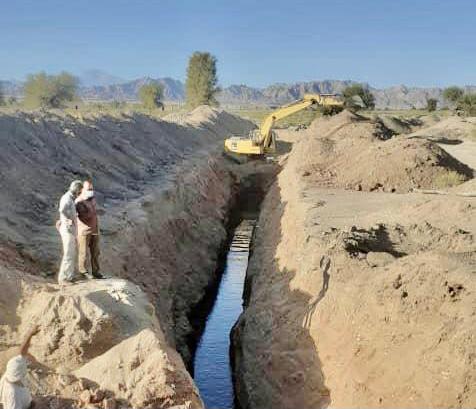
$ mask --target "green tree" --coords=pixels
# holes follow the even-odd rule
[[[217,86],[218,81],[216,64],[217,62],[216,58],[208,52],[194,52],[190,58],[187,70],[186,91],[186,101],[189,108],[194,108],[200,105],[219,105],[215,97],[219,89]]]
[[[78,85],[78,80],[73,76],[67,72],[63,72],[58,75],[51,75],[41,72],[41,73],[29,75],[25,84],[24,89],[25,98],[24,101],[27,107],[35,108],[39,107],[44,108],[60,108],[67,102],[73,101],[76,96]]]
[[[456,86],[452,86],[447,88],[443,91],[443,96],[444,100],[450,103],[455,104],[462,97],[464,93],[462,89]]]
[[[469,93],[460,97],[458,101],[457,100],[456,110],[460,115],[469,116],[476,116],[476,93]]]
[[[433,112],[436,111],[438,102],[437,99],[433,98],[428,98],[427,101],[427,109],[429,112]]]
[[[63,72],[58,75],[53,77],[54,89],[56,93],[55,98],[56,103],[58,107],[67,102],[73,101],[75,99],[79,83],[78,79],[66,72]]]
[[[153,83],[142,85],[139,91],[139,98],[142,103],[144,107],[150,110],[161,107],[163,108],[163,105],[161,101],[163,97],[163,87],[159,83],[153,82]]]
[[[371,109],[375,108],[375,99],[373,95],[368,88],[364,88],[361,84],[354,84],[346,87],[343,92],[344,102],[346,108],[351,110],[356,111],[360,109]]]

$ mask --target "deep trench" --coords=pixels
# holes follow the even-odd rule
[[[195,331],[188,337],[188,345],[192,353],[192,359],[189,363],[188,368],[196,383],[207,408],[239,409],[239,405],[235,398],[233,369],[231,364],[233,353],[230,340],[232,328],[242,312],[243,294],[253,229],[259,216],[260,206],[277,170],[276,165],[264,164],[245,176],[241,175],[236,183],[227,221],[227,239],[220,250],[218,267],[214,274],[216,278],[207,290],[205,296],[188,317]]]

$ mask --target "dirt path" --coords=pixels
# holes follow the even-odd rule
[[[402,221],[402,214],[405,214],[406,223],[419,223],[425,220],[431,223],[441,223],[446,227],[454,225],[476,233],[476,219],[472,218],[461,219],[459,213],[452,210],[476,204],[476,198],[468,198],[452,196],[450,201],[447,196],[416,193],[401,194],[357,192],[333,189],[307,188],[302,202],[310,204],[309,217],[313,219],[320,230],[324,231],[334,228],[343,229],[358,225],[363,225],[371,226],[384,220],[388,223],[398,223]],[[441,212],[447,212],[443,220]],[[432,211],[425,212],[425,209],[432,209]]]

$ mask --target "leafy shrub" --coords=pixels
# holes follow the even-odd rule
[[[428,100],[427,98],[427,109],[429,112],[433,112],[436,111],[438,102],[437,99],[433,98],[429,98]]]
[[[27,107],[35,108],[39,107],[44,108],[59,108],[64,106],[66,102],[73,101],[76,96],[78,85],[78,80],[73,76],[67,72],[63,72],[58,75],[49,75],[42,73],[29,75],[25,84],[24,89],[25,98],[24,102]]]
[[[457,102],[456,110],[459,115],[468,116],[476,116],[476,93],[467,93],[469,94],[464,94]]]
[[[464,93],[462,89],[456,86],[452,86],[447,88],[443,91],[443,97],[447,102],[451,103],[455,103],[462,97]]]
[[[156,108],[163,107],[161,100],[163,97],[163,88],[159,83],[154,82],[154,83],[143,85],[139,90],[139,98],[142,103],[144,107],[151,110]]]
[[[344,108],[341,106],[333,105],[329,105],[331,106],[321,106],[320,109],[322,115],[326,116],[330,116],[335,115],[343,111]]]
[[[375,109],[375,100],[374,96],[369,89],[365,88],[360,84],[354,84],[345,88],[343,92],[344,102],[346,108],[355,111],[362,109]]]

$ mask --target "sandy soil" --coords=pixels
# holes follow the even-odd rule
[[[184,366],[191,356],[190,346],[195,332],[189,319],[191,312],[216,279],[217,256],[225,240],[228,211],[234,196],[234,177],[225,166],[221,154],[223,139],[231,133],[245,133],[254,125],[223,111],[201,107],[179,122],[154,120],[142,115],[103,116],[75,118],[54,113],[21,113],[0,115],[0,171],[2,207],[0,221],[0,372],[28,326],[40,320],[44,329],[33,349],[46,367],[39,380],[45,390],[37,390],[42,395],[62,397],[64,406],[71,405],[70,399],[86,388],[59,384],[58,375],[85,377],[126,405],[137,407],[201,407],[202,403]],[[54,226],[57,202],[72,179],[82,178],[92,175],[101,208],[102,262],[104,274],[127,279],[140,287],[141,297],[150,301],[126,303],[126,312],[121,313],[101,286],[106,284],[76,285],[69,290],[59,289],[53,284],[60,257],[60,241]]]
[[[471,167],[472,169],[476,169],[476,157],[473,152],[476,152],[476,141],[472,140],[464,140],[459,143],[455,145],[447,144],[439,144],[440,147],[446,151],[452,156]]]
[[[0,269],[1,282],[8,281],[9,286],[16,285],[18,306],[6,305],[7,300],[12,301],[12,296],[1,289],[2,311],[7,308],[17,314],[17,331],[12,331],[13,326],[2,324],[2,350],[0,356],[2,363],[17,352],[18,334],[26,332],[33,322],[41,326],[40,334],[36,335],[30,351],[39,362],[31,365],[28,377],[28,385],[40,402],[39,407],[70,407],[86,394],[98,396],[90,401],[102,407],[107,399],[131,407],[165,407],[173,405],[196,408],[203,406],[193,382],[176,350],[167,343],[154,308],[143,291],[137,286],[126,280],[112,279],[85,282],[65,287],[33,280]]]
[[[360,116],[346,112],[334,117],[314,122],[307,132],[308,137],[304,142],[306,151],[301,153],[299,172],[317,185],[367,191],[407,192],[415,188],[438,188],[451,186],[472,177],[472,170],[451,156],[436,144],[423,138],[411,138],[404,135],[394,136],[393,132],[379,121],[372,121]]]
[[[418,137],[432,138],[436,140],[446,139],[453,140],[463,140],[474,139],[476,134],[476,118],[472,117],[464,118],[466,117],[450,116],[448,118],[436,121],[432,121],[431,117],[427,118],[422,118],[422,122],[427,126],[423,126],[414,132],[409,134],[409,137]]]
[[[335,118],[330,121],[316,124],[308,130],[295,133],[293,150],[283,160],[283,169],[264,202],[248,271],[246,309],[234,332],[236,376],[238,397],[244,408],[388,407],[473,407],[476,403],[476,371],[474,330],[476,326],[475,278],[474,274],[476,247],[476,205],[473,198],[405,193],[370,192],[338,189],[339,179],[346,177],[345,170],[374,169],[370,156],[365,162],[355,160],[361,156],[346,155],[346,166],[326,189],[321,185],[322,177],[303,174],[303,165],[310,161],[319,165],[319,139],[326,138],[335,141],[346,126],[346,146],[352,146],[359,139],[374,140],[375,128],[371,123],[349,124],[346,118]],[[429,187],[440,172],[457,164],[431,142],[423,141],[409,157],[397,148],[390,162],[393,172],[382,163],[383,174],[400,183],[401,191],[408,192],[422,171]],[[415,166],[421,156],[434,154],[445,160],[435,164]],[[324,129],[332,120],[335,126],[328,134],[316,135],[313,129]],[[401,173],[399,159],[408,161],[408,173]],[[369,172],[363,183],[383,176]],[[407,140],[398,136],[395,145],[406,146]],[[288,141],[294,137],[283,135]]]

